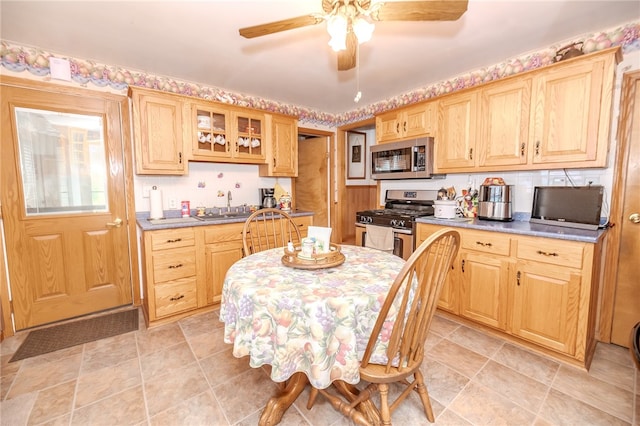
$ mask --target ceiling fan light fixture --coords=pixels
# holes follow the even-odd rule
[[[372,37],[375,26],[372,22],[368,22],[366,19],[361,16],[357,16],[353,21],[352,26],[354,32],[358,40],[359,44],[369,41]]]

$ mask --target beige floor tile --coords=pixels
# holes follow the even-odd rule
[[[564,393],[612,415],[620,418],[627,422],[631,422],[633,410],[633,395],[632,393],[593,377],[586,372],[569,366],[562,365],[559,370],[552,387]]]
[[[129,360],[136,359],[138,355],[136,346],[135,333],[132,332],[85,344],[81,373],[84,374],[92,371],[115,366]]]
[[[227,418],[232,425],[264,408],[268,400],[277,393],[278,389],[276,385],[265,375],[262,369],[251,369],[217,386],[213,387],[214,395],[219,402]],[[242,392],[237,391],[242,388]]]
[[[335,410],[331,405],[326,398],[321,395],[317,397],[313,407],[310,410],[306,408],[309,398],[310,392],[310,386],[307,386],[303,392],[294,403],[297,408],[308,421],[313,425],[326,424],[332,424],[341,418],[342,414]]]
[[[135,425],[139,424],[146,419],[146,415],[143,391],[141,386],[137,386],[113,395],[87,406],[74,410],[72,417],[71,425],[76,425],[83,426],[90,425],[92,426]]]
[[[141,356],[164,349],[168,343],[172,345],[185,341],[184,335],[178,323],[174,322],[169,324],[160,326],[146,330],[138,331],[135,333],[139,355]]]
[[[445,410],[442,414],[436,417],[435,425],[440,426],[472,426],[472,424],[468,422],[456,414],[449,410]]]
[[[548,386],[539,382],[512,369],[494,361],[489,361],[485,366],[472,380],[486,387],[491,389],[502,396],[534,413],[540,409],[548,390]]]
[[[70,414],[72,409],[76,385],[76,381],[73,380],[38,392],[38,396],[29,416],[29,424],[40,424],[64,415]]]
[[[444,364],[469,378],[473,377],[484,365],[487,362],[488,358],[475,352],[461,346],[446,339],[445,339],[426,352],[426,357]]]
[[[17,373],[16,373],[9,375],[0,377],[0,401],[4,400],[8,394],[9,390],[12,385]]]
[[[6,425],[17,426],[26,425],[30,414],[36,402],[38,396],[38,392],[33,392],[29,393],[26,393],[19,395],[14,398],[0,402],[0,413],[1,415],[0,422],[3,426]]]
[[[248,357],[236,358],[232,355],[232,350],[228,348],[228,350],[215,354],[207,358],[200,360],[201,367],[207,377],[208,380],[211,387],[215,387],[222,383],[251,369]]]
[[[194,316],[189,317],[182,319],[178,322],[184,334],[188,339],[194,336],[211,333],[214,330],[224,328],[224,323],[219,320],[219,313],[218,309],[213,311]]]
[[[0,377],[11,376],[15,375],[22,364],[22,361],[9,362],[13,354],[8,354],[0,356]]]
[[[430,332],[435,333],[443,337],[447,336],[458,328],[460,324],[456,322],[438,315],[436,314],[433,318],[430,328]]]
[[[151,418],[149,422],[151,426],[199,425],[229,425],[220,406],[210,390],[206,391],[157,414]]]
[[[151,417],[197,395],[202,393],[209,389],[207,382],[202,371],[196,362],[194,362],[180,369],[174,370],[166,374],[158,375],[144,382],[144,388],[149,416]]]
[[[472,329],[466,326],[460,326],[447,336],[449,340],[462,346],[472,350],[486,357],[490,357],[496,353],[504,343],[504,341],[481,332]]]
[[[117,365],[108,367],[98,370],[94,370],[85,374],[81,374],[78,379],[76,394],[75,407],[81,407],[95,402],[99,400],[132,387],[141,385],[142,379],[140,369],[140,364],[139,359],[135,358]]]
[[[461,374],[441,363],[429,359],[425,359],[421,367],[425,380],[428,391],[432,401],[437,401],[446,406],[454,399],[469,382],[469,378]]]
[[[551,389],[538,415],[550,424],[555,425],[612,425],[628,425],[629,423],[596,408],[584,402],[578,400],[570,396],[555,389]]]
[[[628,348],[606,343],[598,342],[594,354],[593,360],[597,363],[599,360],[606,359],[628,367],[633,367],[634,365],[633,359]]]
[[[67,381],[77,379],[79,372],[82,354],[78,354],[73,356],[54,361],[39,364],[23,365],[17,374],[6,398],[13,398],[18,395],[44,389]]]
[[[66,358],[72,357],[83,353],[84,345],[77,345],[72,347],[63,349],[56,351],[40,355],[35,357],[23,359],[22,364],[26,366],[36,365],[40,365],[46,363],[62,360]]]
[[[0,355],[2,356],[9,355],[13,355],[18,349],[23,342],[28,336],[29,332],[18,332],[10,338],[3,340],[0,344]]]
[[[448,407],[456,414],[475,425],[528,425],[532,423],[535,418],[535,415],[507,399],[490,389],[475,383],[472,381]]]
[[[212,355],[229,349],[230,345],[224,343],[224,328],[215,328],[206,333],[198,334],[186,338],[193,352],[198,359],[202,359]]]
[[[148,380],[155,376],[160,375],[169,374],[176,370],[183,368],[184,366],[195,362],[195,357],[186,341],[183,341],[175,345],[169,346],[164,349],[153,352],[141,357],[140,361],[143,378]]]
[[[545,357],[533,353],[523,348],[518,347],[510,343],[505,343],[500,349],[492,358],[494,360],[519,372],[526,376],[545,384],[550,385],[554,378],[559,368],[560,364]]]
[[[624,365],[610,359],[603,358],[594,363],[593,361],[589,371],[589,375],[626,390],[630,392],[634,392],[634,373],[635,367],[628,365]]]

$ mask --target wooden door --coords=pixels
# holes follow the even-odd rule
[[[560,266],[535,262],[523,261],[518,261],[515,270],[515,276],[510,280],[515,283],[514,290],[512,316],[512,333],[526,339],[552,349],[571,355],[575,355],[579,309],[575,308],[579,304],[581,287],[581,271]]]
[[[449,96],[439,102],[438,137],[435,144],[436,172],[463,169],[472,169],[476,163],[477,153],[475,149],[477,130],[478,91],[474,90],[459,94]]]
[[[532,134],[531,164],[563,163],[596,161],[598,152],[598,144],[606,143],[606,135],[602,135],[601,129],[602,89],[604,74],[604,61],[592,61],[562,68],[554,68],[536,75],[533,86],[533,100],[534,112],[531,123]],[[591,167],[604,165],[594,163]]]
[[[16,329],[18,330],[132,303],[132,292],[127,225],[120,222],[127,218],[122,138],[121,111],[127,104],[126,99],[118,100],[98,95],[94,98],[67,93],[53,93],[25,88],[1,86],[2,110],[2,198],[8,265]]]
[[[460,295],[460,315],[464,316],[478,322],[503,330],[506,326],[506,300],[509,265],[507,259],[499,256],[491,256],[462,251],[459,257],[460,261],[461,290]]]
[[[313,222],[315,226],[322,226],[326,227],[331,226],[329,222],[329,168],[328,170],[329,159],[328,142],[326,137],[317,137],[315,138],[309,138],[299,141],[298,146],[298,175],[295,179],[295,207],[299,210],[310,211],[314,212]]]
[[[640,284],[637,263],[640,258],[640,221],[640,70],[624,77],[621,111],[622,118],[619,134],[619,145],[616,167],[617,171],[614,182],[612,201],[612,221],[617,225],[609,231],[612,235],[611,239],[613,248],[611,252],[618,255],[614,260],[615,282],[615,294],[611,332],[611,342],[625,347],[629,347],[631,329],[640,319]]]
[[[190,128],[183,118],[185,105],[179,97],[160,92],[137,89],[131,89],[134,120],[134,126],[136,170],[138,174],[166,174],[181,175],[187,172],[187,160],[183,154],[184,148],[183,143]]]
[[[527,157],[531,96],[531,78],[527,77],[493,85],[481,91],[481,114],[480,133],[478,145],[479,166],[495,168],[496,166],[515,165],[527,164]]]

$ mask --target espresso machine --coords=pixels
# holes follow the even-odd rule
[[[274,194],[275,188],[259,188],[261,208],[276,208],[277,204]]]

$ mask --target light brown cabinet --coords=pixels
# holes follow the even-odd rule
[[[619,47],[560,62],[543,68],[442,97],[439,101],[438,130],[435,147],[435,173],[441,173],[600,167],[606,166],[609,136],[615,68],[620,59]]]
[[[454,228],[461,233],[461,247],[448,281],[440,300],[439,308],[491,329],[526,345],[588,369],[595,346],[595,323],[601,243],[590,243],[459,228]],[[437,225],[419,223],[417,233],[419,243],[442,227]]]
[[[243,222],[150,231],[143,232],[142,240],[144,297],[143,306],[148,326],[154,326],[213,309],[220,302],[225,277],[228,270],[236,261],[243,257],[242,236]],[[308,227],[312,224],[313,216],[294,217],[302,236],[306,238]]]
[[[435,143],[435,167],[437,173],[444,172],[457,171],[475,168],[477,156],[476,144],[478,128],[477,124],[478,114],[479,90],[473,90],[447,96],[440,100],[438,114],[438,138]]]
[[[188,137],[188,106],[182,97],[157,91],[135,88],[130,88],[129,93],[132,100],[133,112],[133,129],[135,150],[136,174],[152,174],[181,175],[187,173],[187,160],[184,154],[184,144]]]
[[[267,147],[266,160],[266,164],[260,165],[259,170],[260,176],[284,177],[296,177],[298,174],[298,152],[297,129],[297,120],[293,117],[267,114],[266,119],[266,128],[270,135],[270,142]]]
[[[265,114],[256,111],[254,112],[247,110],[234,109],[231,113],[231,119],[233,131],[230,137],[232,138],[231,145],[233,148],[233,157],[243,163],[265,163],[265,158],[266,146],[268,140],[265,136]]]
[[[191,138],[191,159],[195,160],[206,161],[224,160],[231,159],[233,152],[232,148],[234,141],[231,130],[230,117],[230,111],[224,107],[211,103],[206,104],[202,103],[192,103],[191,110],[190,123],[192,127]]]
[[[425,136],[435,136],[436,126],[437,102],[432,101],[396,110],[376,116],[376,143],[392,142],[407,139]]]

